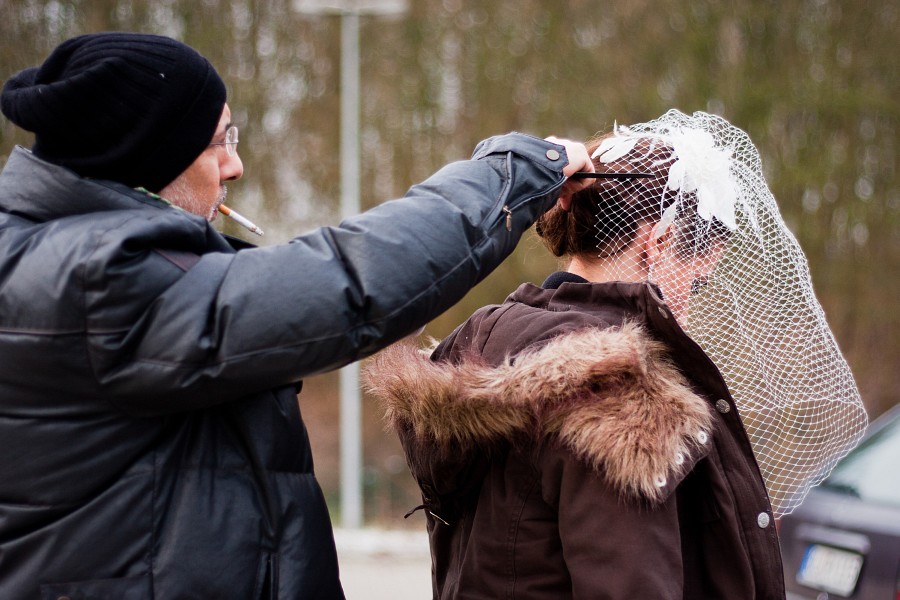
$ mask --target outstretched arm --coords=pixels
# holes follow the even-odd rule
[[[109,236],[123,248],[98,248],[93,273],[103,280],[99,294],[88,298],[87,312],[97,316],[89,351],[101,389],[138,412],[162,412],[221,402],[338,367],[368,355],[416,329],[444,311],[495,268],[513,250],[522,233],[563,194],[586,183],[566,182],[566,175],[591,164],[584,146],[573,142],[558,144],[517,133],[482,141],[471,160],[448,165],[426,181],[411,188],[405,197],[382,205],[339,224],[300,236],[287,245],[226,253],[205,254],[187,273],[172,274],[174,267],[150,251],[142,263],[135,264],[133,251],[124,253],[146,234],[136,222],[132,236]],[[153,300],[132,312],[103,311],[123,293]],[[103,263],[128,259],[127,267]]]

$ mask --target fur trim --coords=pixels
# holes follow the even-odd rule
[[[430,350],[419,350],[407,343],[396,344],[376,355],[363,371],[367,390],[383,402],[387,422],[397,432],[411,431],[418,441],[437,451],[499,441],[524,433],[538,437],[557,436],[561,443],[623,495],[661,501],[688,466],[707,453],[712,420],[708,404],[693,392],[685,378],[665,357],[665,346],[650,339],[638,326],[630,324],[614,329],[585,329],[557,337],[538,349],[527,351],[494,367],[473,355],[457,365],[429,360]]]

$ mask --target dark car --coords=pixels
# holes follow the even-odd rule
[[[781,518],[780,532],[788,600],[826,600],[840,598],[864,600],[900,600],[900,404],[872,423],[862,443],[841,460],[828,478],[818,487],[812,490],[803,504],[791,514]]]

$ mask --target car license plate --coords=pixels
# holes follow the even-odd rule
[[[864,560],[863,555],[818,544],[808,546],[797,575],[797,583],[816,589],[848,597],[856,587],[857,581]]]

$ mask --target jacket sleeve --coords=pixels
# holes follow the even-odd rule
[[[282,245],[227,253],[207,253],[186,273],[171,274],[174,267],[150,251],[140,254],[134,249],[159,242],[159,235],[139,224],[109,233],[98,243],[94,261],[85,268],[85,301],[89,332],[88,355],[100,389],[125,409],[139,413],[158,413],[206,406],[297,381],[305,376],[333,369],[371,354],[422,326],[456,302],[512,252],[522,233],[556,200],[567,160],[563,147],[524,134],[509,134],[481,142],[471,160],[448,165],[402,197],[333,226],[318,229]]]
[[[541,453],[542,493],[544,501],[558,509],[559,532],[565,561],[572,580],[573,598],[577,600],[628,600],[638,598],[651,598],[661,600],[682,598],[683,583],[679,525],[675,496],[660,504],[653,505],[633,499],[622,498],[595,473],[560,447],[548,447]]]

